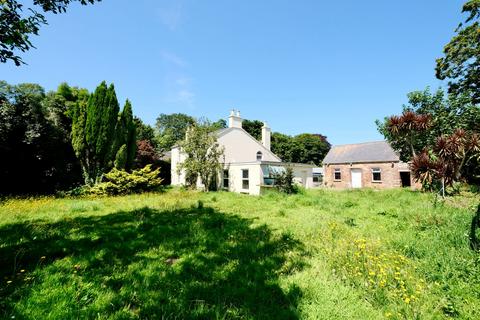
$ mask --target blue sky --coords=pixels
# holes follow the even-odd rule
[[[49,25],[42,28],[40,36],[33,39],[37,49],[23,55],[28,66],[0,65],[0,78],[14,84],[24,82],[39,83],[48,90],[55,89],[62,81],[92,90],[103,80],[114,83],[120,100],[131,99],[134,113],[152,125],[159,113],[181,112],[214,120],[226,117],[231,108],[239,109],[245,118],[266,120],[274,131],[290,134],[307,132],[325,134],[333,145],[382,139],[373,121],[400,112],[408,92],[429,86],[433,89],[446,85],[434,77],[435,59],[441,56],[443,46],[449,41],[462,17],[460,12],[463,1],[414,0],[394,1],[377,0],[309,1],[259,0],[173,1],[151,0],[104,0],[94,6],[82,7],[74,4],[66,15],[48,15]]]

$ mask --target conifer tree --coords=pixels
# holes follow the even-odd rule
[[[118,151],[115,147],[114,142],[119,110],[119,106],[113,84],[108,87],[106,83],[102,82],[96,89],[94,93],[90,96],[86,105],[78,104],[73,114],[72,143],[76,153],[80,160],[84,175],[86,184],[92,185],[101,181],[103,174],[113,167],[115,157]]]

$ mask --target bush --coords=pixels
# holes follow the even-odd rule
[[[141,169],[134,170],[130,173],[123,170],[113,169],[104,176],[104,181],[90,188],[89,193],[97,195],[118,195],[158,190],[161,186],[163,179],[160,178],[160,169],[153,170],[151,165],[148,165]]]
[[[298,187],[295,185],[294,181],[293,170],[291,167],[287,167],[285,171],[281,173],[276,174],[274,178],[275,180],[275,187],[281,192],[289,194],[293,194],[298,193]]]

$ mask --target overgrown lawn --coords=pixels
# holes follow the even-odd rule
[[[433,206],[433,195],[405,190],[378,191],[368,190],[342,191],[318,190],[292,196],[273,193],[259,197],[225,193],[202,193],[170,189],[167,193],[104,198],[58,199],[51,198],[7,199],[0,204],[0,317],[22,319],[293,319],[393,319],[480,318],[480,255],[471,251],[468,246],[469,225],[479,196],[460,197]]]

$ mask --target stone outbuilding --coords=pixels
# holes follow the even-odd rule
[[[408,187],[417,186],[412,179],[408,164],[401,161],[398,155],[386,141],[376,141],[363,143],[333,146],[323,161],[324,167],[324,185],[328,187],[340,189],[355,188],[370,188],[383,189],[399,187]]]

